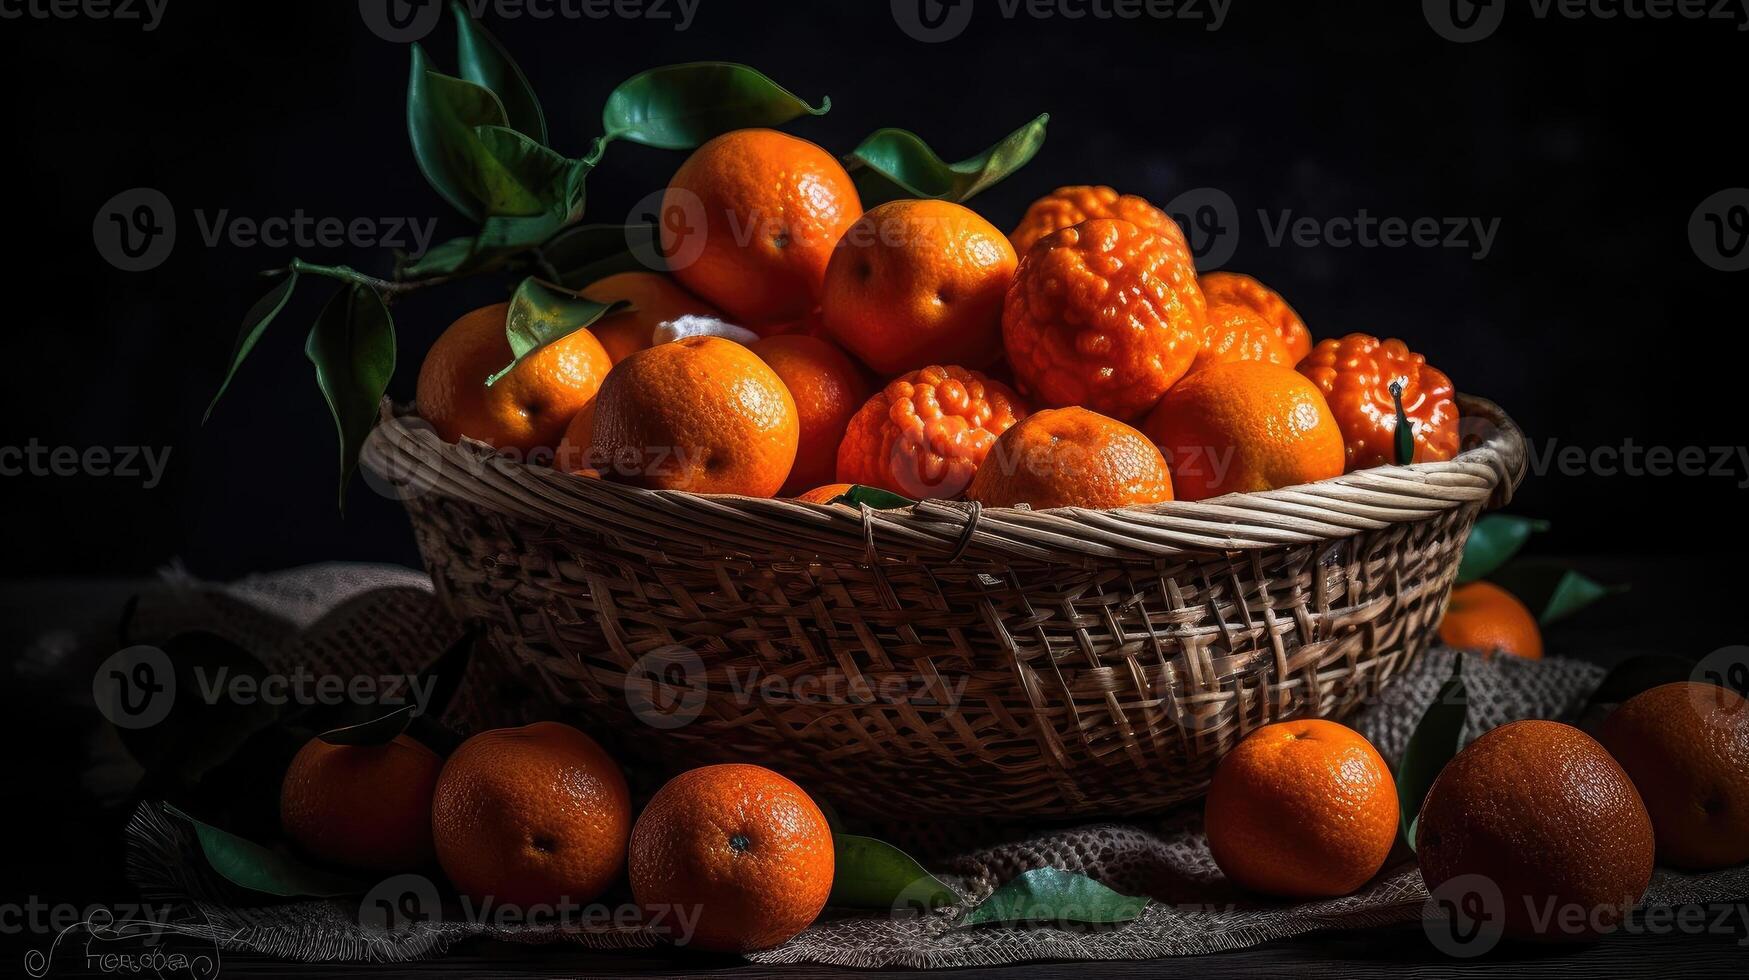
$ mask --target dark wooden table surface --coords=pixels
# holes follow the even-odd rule
[[[28,846],[0,858],[0,904],[25,897],[80,905],[127,899],[118,832],[129,802],[93,791],[94,777],[86,768],[87,721],[35,685],[31,672],[48,648],[103,631],[103,621],[139,583],[110,580],[13,581],[0,584],[0,632],[9,660],[0,691],[0,715],[28,737],[28,751],[14,753],[0,795]],[[1359,932],[1325,932],[1210,956],[1132,962],[1036,963],[936,972],[954,978],[1135,977],[1169,975],[1242,978],[1316,974],[1349,977],[1623,977],[1627,976],[1744,977],[1749,970],[1749,909],[1739,905],[1723,929],[1691,934],[1619,934],[1586,945],[1522,946],[1507,944],[1478,959],[1456,960],[1435,949],[1418,926]],[[1681,558],[1585,558],[1575,563],[1603,581],[1633,582],[1633,591],[1549,633],[1549,654],[1582,658],[1607,665],[1639,652],[1673,653],[1697,659],[1746,638],[1721,611],[1735,607],[1742,575],[1722,560],[1707,563]],[[886,976],[907,971],[841,969],[809,965],[770,967],[670,950],[602,953],[568,947],[476,942],[458,946],[442,958],[410,964],[303,964],[244,954],[225,954],[219,976],[326,976],[515,978],[552,977],[724,978]],[[44,946],[44,937],[11,929],[0,915],[0,976],[18,975],[19,949]],[[74,961],[62,961],[49,976],[114,976]],[[1671,609],[1721,610],[1718,617],[1670,616]]]

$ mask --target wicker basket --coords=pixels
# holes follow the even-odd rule
[[[498,654],[594,728],[677,769],[724,759],[763,762],[843,807],[878,814],[1053,816],[1153,813],[1200,793],[1220,756],[1256,726],[1299,715],[1340,717],[1369,698],[1424,649],[1435,629],[1469,529],[1481,509],[1507,501],[1525,469],[1524,439],[1491,402],[1462,397],[1466,449],[1450,462],[1373,469],[1285,490],[1113,511],[993,509],[933,500],[901,512],[638,489],[511,461],[478,444],[446,445],[418,419],[387,411],[364,451],[376,485],[403,498],[439,597],[460,619],[482,623]]]

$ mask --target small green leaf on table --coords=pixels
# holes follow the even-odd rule
[[[1473,526],[1466,542],[1456,581],[1461,584],[1479,580],[1495,571],[1520,550],[1532,533],[1546,531],[1549,526],[1548,522],[1514,515],[1492,514],[1481,517]]]
[[[725,62],[698,62],[657,67],[633,76],[614,89],[603,107],[604,142],[619,139],[665,149],[692,149],[718,135],[742,128],[778,126],[802,115],[823,115],[830,110],[830,99],[824,99],[816,109],[750,66]]]
[[[969,926],[988,924],[1065,924],[1110,925],[1132,921],[1141,915],[1149,900],[1145,897],[1123,895],[1089,877],[1055,868],[1041,868],[1028,871],[1005,883],[965,916],[961,924]]]
[[[629,307],[624,301],[604,303],[588,299],[573,291],[530,275],[523,281],[512,297],[506,317],[506,335],[515,360],[488,378],[486,384],[491,385],[508,373],[526,355],[575,331],[589,326],[608,313]]]
[[[1023,167],[1043,146],[1049,114],[1041,114],[979,154],[956,163],[945,163],[918,135],[902,129],[886,128],[874,132],[845,157],[865,207],[900,198],[927,198],[962,203]]]
[[[1547,562],[1517,562],[1490,576],[1491,581],[1510,591],[1536,615],[1540,624],[1545,626],[1570,616],[1604,598],[1624,592],[1630,587],[1624,584],[1607,584],[1600,583],[1571,568]]]
[[[318,737],[330,745],[371,746],[387,744],[405,732],[414,715],[414,706],[409,704],[387,712],[371,720],[322,732]]]
[[[370,885],[352,878],[308,866],[289,856],[203,822],[168,804],[163,804],[164,813],[190,824],[209,867],[229,882],[245,889],[279,897],[333,898],[364,893]]]
[[[1402,403],[1403,383],[1394,379],[1389,386],[1394,406],[1395,416],[1394,441],[1394,460],[1397,465],[1410,465],[1413,461],[1414,452],[1413,423],[1408,417]]]
[[[323,309],[306,339],[305,351],[316,372],[317,380],[339,432],[341,470],[338,496],[343,507],[347,484],[357,465],[359,451],[376,422],[380,405],[396,363],[396,342],[391,317],[379,294],[370,287],[355,283],[338,291]]]
[[[270,323],[285,307],[297,284],[299,272],[294,268],[288,270],[280,281],[248,310],[243,320],[227,370],[221,383],[203,415],[203,424],[208,420],[243,362],[256,345]]]
[[[1408,742],[1398,766],[1395,779],[1400,805],[1399,829],[1411,850],[1415,850],[1415,831],[1420,809],[1437,776],[1461,748],[1461,738],[1467,718],[1468,691],[1462,677],[1463,654],[1455,656],[1452,673],[1422,716]]]
[[[834,833],[835,871],[828,905],[841,908],[890,910],[901,907],[918,906],[930,911],[958,903],[958,896],[907,854],[887,843],[863,836]]]
[[[501,43],[471,16],[466,4],[455,0],[451,5],[458,29],[458,59],[462,78],[490,90],[499,98],[511,126],[542,144],[546,144],[549,138],[543,111],[528,79]]]
[[[853,506],[865,505],[875,510],[893,510],[914,506],[917,502],[898,494],[880,488],[863,485],[853,485],[848,490],[829,501],[830,504],[844,503]]]

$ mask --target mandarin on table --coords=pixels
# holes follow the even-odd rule
[[[1396,406],[1390,389],[1393,382],[1402,383],[1402,406],[1412,425],[1415,463],[1447,460],[1457,453],[1460,440],[1455,390],[1449,378],[1397,339],[1384,340],[1354,332],[1341,339],[1323,339],[1298,365],[1298,370],[1313,381],[1323,393],[1343,433],[1349,470],[1395,463]]]
[[[769,129],[744,129],[726,133],[703,144],[677,169],[662,199],[659,233],[662,247],[680,283],[749,328],[762,331],[803,317],[818,305],[828,262],[842,234],[863,212],[854,184],[837,159],[815,144]]]
[[[1203,341],[1207,313],[1188,251],[1171,238],[1119,219],[1093,219],[1040,238],[1021,260],[1003,307],[1003,337],[1008,359],[1023,392],[1049,406],[1081,406],[1124,422],[1145,413],[1187,372]]]
[[[630,308],[606,315],[590,327],[615,365],[634,352],[651,346],[652,331],[659,324],[687,314],[720,318],[721,314],[709,304],[691,294],[667,276],[659,273],[632,271],[607,276],[583,288],[580,292],[585,298],[602,303],[624,301],[630,304]]]
[[[488,387],[486,379],[515,360],[506,335],[507,302],[471,311],[454,322],[433,344],[422,363],[416,386],[416,402],[420,415],[446,443],[470,437],[499,448],[519,451],[527,457],[539,450],[555,450],[574,414],[595,395],[613,363],[595,335],[580,329],[528,353],[510,372]]]
[[[1491,582],[1477,581],[1456,587],[1451,594],[1439,630],[1440,641],[1451,647],[1490,654],[1501,653],[1533,660],[1543,658],[1543,644],[1539,624],[1528,608],[1509,591]]]
[[[619,767],[593,739],[573,727],[555,722],[541,722],[518,728],[490,730],[470,737],[444,763],[429,816],[440,866],[462,894],[514,907],[592,901],[621,875],[632,821],[628,786]]]
[[[956,203],[933,200],[895,200],[870,209],[846,231],[826,271],[821,319],[828,335],[884,377],[935,363],[954,363],[981,370],[1001,355],[1001,308],[1018,260],[1007,238],[974,211]]]
[[[1171,472],[1177,499],[1200,500],[1232,492],[1254,492],[1313,482],[1343,474],[1343,438],[1319,390],[1291,368],[1255,361],[1216,363],[1183,379],[1164,396],[1140,428],[1161,448]]]
[[[1497,887],[1505,908],[1484,910],[1501,918],[1505,935],[1516,938],[1585,939],[1614,926],[1645,891],[1653,872],[1654,840],[1650,819],[1630,778],[1600,744],[1574,727],[1550,721],[1524,720],[1491,729],[1458,753],[1438,775],[1421,807],[1415,830],[1417,857],[1428,891],[1435,892],[1454,879],[1472,875]],[[1574,910],[1585,913],[1581,922],[1572,920]]]
[[[869,386],[859,367],[840,349],[827,340],[799,333],[763,338],[749,348],[771,367],[792,395],[798,414],[798,445],[795,462],[779,494],[791,495],[834,479],[838,446],[850,421],[868,397]]]
[[[302,849],[318,859],[356,868],[385,871],[413,870],[429,864],[434,856],[430,810],[443,760],[429,748],[405,735],[379,745],[334,745],[315,737],[305,744],[291,761],[281,786],[280,813],[282,828]]]
[[[687,338],[638,351],[613,368],[594,403],[589,453],[590,464],[607,478],[647,488],[771,497],[785,484],[796,457],[800,433],[796,403],[778,375],[750,349],[727,339],[706,336]]]
[[[832,832],[821,810],[803,790],[776,772],[754,765],[724,764],[693,769],[672,779],[654,795],[635,824],[629,845],[628,872],[635,901],[647,909],[695,909],[697,931],[674,939],[704,950],[746,952],[772,947],[796,935],[820,914],[832,889],[835,855]]]
[[[1395,842],[1400,806],[1390,769],[1374,747],[1358,732],[1330,720],[1305,719],[1267,725],[1246,736],[1217,766],[1205,800],[1204,825],[1211,853],[1226,877],[1242,887],[1267,894],[1298,898],[1335,897],[1353,892],[1379,872]]]
[[[1238,273],[1218,271],[1203,274],[1198,282],[1210,306],[1220,303],[1241,306],[1251,310],[1275,327],[1292,363],[1296,363],[1312,351],[1313,343],[1310,331],[1299,316],[1279,294],[1253,277]]]
[[[1624,702],[1604,721],[1599,738],[1633,781],[1649,813],[1654,829],[1658,860],[1688,870],[1710,870],[1735,866],[1749,860],[1749,701],[1728,688],[1695,682],[1678,682],[1655,687]]]
[[[1229,303],[1211,303],[1208,308],[1208,323],[1202,344],[1188,373],[1192,373],[1216,363],[1245,360],[1258,361],[1289,367],[1294,367],[1294,361],[1275,328],[1249,308]]]
[[[966,492],[967,498],[987,506],[1010,507],[1024,502],[1036,510],[1058,507],[1110,508],[1172,500],[1171,477],[1159,450],[1140,432],[1130,426],[1080,407],[1037,411],[1004,432],[979,467]]]
[[[971,370],[957,366],[931,365],[903,375],[872,396],[854,416],[840,444],[837,461],[838,481],[881,488],[916,499],[956,497],[963,492],[999,436],[1027,414],[1026,406],[1012,390]]]
[[[1096,217],[1121,219],[1172,239],[1189,255],[1190,250],[1181,228],[1172,217],[1140,196],[1120,193],[1108,186],[1090,185],[1072,185],[1059,188],[1033,202],[1009,237],[1017,254],[1024,255],[1041,237]]]

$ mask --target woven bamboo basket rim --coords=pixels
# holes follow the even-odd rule
[[[964,501],[925,500],[911,507],[888,510],[767,498],[644,489],[602,479],[582,477],[512,458],[474,440],[446,443],[414,413],[384,402],[382,418],[363,448],[363,463],[403,495],[432,492],[529,521],[596,526],[658,550],[668,541],[764,556],[789,555],[795,560],[904,558],[926,562],[1092,562],[1110,560],[1167,560],[1195,553],[1265,549],[1342,538],[1481,502],[1492,508],[1506,504],[1528,468],[1524,435],[1504,411],[1486,399],[1460,394],[1457,399],[1467,434],[1462,452],[1449,461],[1375,467],[1318,482],[1273,490],[1109,510],[988,508]]]

